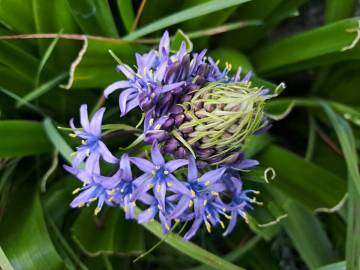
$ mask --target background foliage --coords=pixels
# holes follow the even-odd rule
[[[360,37],[360,18],[354,15],[358,2],[351,0],[171,0],[132,1],[128,0],[1,0],[0,5],[0,264],[2,269],[250,269],[360,269],[360,178],[358,166],[360,111],[360,48],[357,44]],[[185,242],[177,234],[181,228],[176,228],[173,234],[164,238],[157,222],[142,226],[124,220],[121,210],[108,208],[98,217],[92,216],[92,209],[75,210],[68,207],[76,181],[62,171],[61,165],[67,161],[72,147],[65,133],[55,127],[67,125],[70,116],[77,115],[79,104],[88,103],[94,110],[103,104],[102,91],[106,85],[121,78],[114,70],[115,62],[108,52],[110,48],[123,62],[134,63],[134,52],[146,50],[155,44],[166,28],[179,40],[190,38],[196,51],[207,46],[212,57],[255,72],[255,82],[274,89],[274,83],[286,82],[287,87],[280,97],[268,102],[267,111],[277,119],[268,135],[253,138],[246,153],[260,160],[262,168],[244,174],[246,185],[262,191],[260,199],[264,204],[251,213],[249,224],[239,223],[233,234],[223,240],[220,230],[209,235],[204,231],[191,242]],[[119,119],[116,98],[106,102],[108,110],[106,118],[118,123],[138,123],[137,114],[133,113],[124,119]],[[122,131],[113,146],[125,146],[134,139],[131,132]],[[158,243],[166,241],[134,264],[134,259]]]

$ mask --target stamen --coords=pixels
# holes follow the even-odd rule
[[[207,200],[204,200],[203,205],[206,206],[207,202]]]
[[[154,170],[152,170],[152,175],[155,175],[156,173],[156,171]]]
[[[154,119],[152,117],[149,121],[149,125],[152,126],[154,122]]]
[[[211,234],[211,226],[209,222],[207,221],[205,221],[206,228],[209,234],[210,232]]]
[[[217,59],[216,63],[215,64],[215,65],[219,65],[220,61],[220,59]]]
[[[77,137],[78,136],[74,133],[70,133],[69,136],[73,138]]]
[[[93,202],[97,200],[96,196],[95,198],[94,196],[93,198],[91,198],[87,201],[92,202]]]
[[[124,188],[121,188],[120,192],[121,191],[122,194],[124,192]]]
[[[208,186],[210,183],[210,181],[206,181],[205,184],[205,186]]]
[[[173,183],[172,182],[168,182],[167,185],[168,187],[172,187],[173,185]]]
[[[161,167],[157,165],[155,168],[157,169],[155,170],[159,170],[160,168]]]
[[[192,199],[191,201],[190,199],[188,207],[191,208],[192,207],[194,203]]]
[[[225,229],[225,226],[223,222],[221,221],[219,221],[220,225],[221,225],[222,229]]]
[[[77,155],[77,154],[76,150],[74,153],[73,151],[70,155],[70,157],[73,157]]]
[[[107,193],[110,195],[113,195],[115,193],[115,189],[113,189]]]
[[[169,232],[170,228],[168,224],[166,224],[165,227]]]
[[[108,200],[108,202],[112,202],[114,198],[112,197],[111,196]]]
[[[196,194],[194,190],[191,190],[191,196],[194,197],[195,197]]]
[[[214,196],[218,196],[220,194],[217,192],[213,191],[210,193]]]
[[[169,171],[165,170],[164,173],[166,175],[170,174],[169,173]]]
[[[161,191],[161,187],[158,183],[157,188],[157,192],[160,192]]]
[[[86,141],[85,140],[81,140],[81,142],[84,146],[86,143]]]
[[[101,210],[101,208],[96,207],[94,211],[94,214],[97,215],[98,215],[98,214]]]
[[[79,188],[75,188],[77,189],[73,190],[72,194],[76,194],[82,189]]]
[[[148,188],[152,188],[154,185],[155,184],[151,184],[151,183],[147,185]]]
[[[78,208],[80,208],[84,207],[85,204],[84,203],[80,203],[78,206]]]

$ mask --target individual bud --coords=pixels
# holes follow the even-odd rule
[[[186,158],[187,154],[187,152],[183,147],[179,147],[175,152],[174,154],[176,158]]]
[[[157,131],[149,132],[145,134],[145,136],[144,141],[149,144],[153,143],[155,141],[162,142],[166,140],[169,136],[167,132],[163,130],[159,130]]]
[[[175,121],[175,126],[178,127],[183,123],[185,119],[185,115],[183,114],[177,114],[174,119]]]
[[[175,114],[179,114],[183,112],[183,108],[182,107],[178,105],[175,105],[171,107],[169,111],[171,113]]]
[[[169,153],[173,153],[179,146],[179,145],[178,141],[174,139],[170,139],[163,147],[164,152]]]
[[[166,121],[162,126],[162,129],[169,130],[171,130],[173,128],[175,120],[172,118],[170,118],[167,120]]]

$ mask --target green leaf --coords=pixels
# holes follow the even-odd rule
[[[282,207],[287,213],[287,217],[282,222],[283,228],[291,239],[297,250],[306,263],[310,270],[320,266],[334,262],[336,259],[331,243],[328,238],[319,221],[311,212],[300,204],[282,195],[280,197],[275,193],[278,200],[280,199]]]
[[[39,198],[36,192],[34,192],[35,185],[23,184],[23,188],[15,193],[0,225],[0,241],[3,249],[8,258],[15,269],[27,270],[40,269],[46,269],[61,270],[65,268],[62,260],[55,249],[48,234]],[[16,218],[12,215],[16,212]]]
[[[119,254],[140,253],[144,248],[144,237],[142,228],[137,224],[132,221],[125,220],[123,211],[118,208],[110,208],[104,209],[103,213],[99,214],[99,217],[95,216],[91,208],[82,209],[72,228],[72,236],[81,249],[90,256],[97,256],[101,254]]]
[[[14,269],[6,256],[6,255],[3,251],[1,247],[0,248],[0,269],[9,270],[14,270]]]
[[[35,33],[35,26],[33,18],[33,12],[32,1],[12,0],[4,0],[0,2],[0,19],[6,22],[6,24],[16,31],[23,33]]]
[[[221,0],[214,0],[209,2],[194,6],[168,16],[162,19],[160,19],[131,33],[124,37],[125,40],[134,40],[138,38],[161,29],[163,29],[178,23],[194,18],[198,17],[218,11],[227,8],[237,5],[242,4],[250,0],[229,0],[225,1]]]
[[[182,42],[185,42],[187,51],[190,52],[192,51],[193,47],[193,45],[190,39],[184,32],[179,29],[175,34],[172,39],[171,46],[171,50],[175,52],[176,52],[180,49]]]
[[[30,93],[24,96],[21,101],[19,101],[16,105],[17,108],[21,107],[26,103],[30,102],[38,98],[51,90],[52,90],[58,86],[68,75],[67,73],[61,73],[61,74],[57,76],[46,82],[30,92]]]
[[[326,0],[325,13],[325,21],[329,23],[330,22],[332,22],[350,17],[352,16],[355,2],[354,0]]]
[[[171,233],[166,237],[165,242],[182,253],[183,253],[202,263],[215,269],[222,270],[239,270],[244,269],[237,266],[225,260],[206,250],[199,247],[191,242],[183,240],[181,237],[173,233]],[[151,222],[149,223],[142,224],[144,227],[159,238],[161,239],[165,237],[162,231],[161,225],[157,222]]]
[[[258,155],[258,158],[263,167],[271,167],[275,170],[276,174],[275,180],[271,181],[271,187],[278,189],[285,194],[301,203],[311,210],[324,207],[331,208],[337,205],[344,197],[346,190],[346,182],[330,172],[302,159],[302,158],[278,146],[271,145]]]
[[[347,227],[346,265],[348,269],[359,269],[360,265],[360,221],[358,217],[358,214],[360,210],[360,175],[358,165],[358,157],[356,152],[355,139],[350,126],[345,120],[341,118],[332,111],[329,105],[322,101],[322,105],[331,122],[340,142],[341,146],[346,162],[349,176],[348,193],[349,195]]]
[[[76,67],[74,75],[74,81],[73,88],[103,88],[111,83],[121,79],[124,77],[115,71],[116,63],[109,53],[110,49],[119,57],[122,62],[132,65],[135,60],[134,53],[144,51],[145,47],[139,45],[126,43],[120,40],[113,41],[95,40],[89,40],[86,51],[77,67]]]
[[[357,48],[345,51],[340,51],[351,44],[355,38],[356,32],[360,18],[350,18],[309,31],[274,41],[269,44],[254,50],[251,58],[257,72],[269,75],[277,75],[305,69],[311,67],[332,63],[342,60],[349,59],[357,59],[360,57]],[[312,43],[312,47],[307,45]]]
[[[316,269],[317,270],[344,270],[348,269],[346,267],[346,262],[344,261],[340,262],[339,262],[331,264],[324,266],[321,267]]]
[[[225,67],[225,63],[227,62],[231,64],[232,64],[233,72],[237,72],[235,71],[239,68],[237,67],[242,67],[242,72],[247,72],[254,69],[252,65],[246,55],[239,51],[225,48],[219,48],[217,49],[209,52],[210,56],[215,59],[219,59],[220,61],[219,65],[222,67]]]
[[[119,10],[120,15],[125,28],[128,31],[126,32],[130,32],[132,28],[134,21],[135,18],[134,11],[131,0],[117,0],[117,3]]]
[[[0,132],[1,136],[0,145],[0,157],[17,157],[22,156],[33,155],[42,153],[50,151],[52,148],[50,143],[46,136],[41,123],[29,121],[21,120],[2,120],[0,123]]]
[[[59,133],[56,129],[52,123],[51,119],[47,118],[43,121],[43,126],[45,130],[46,134],[51,142],[53,144],[54,148],[58,149],[60,153],[64,158],[66,160],[71,161],[71,160],[70,156],[73,151],[71,148],[64,139]]]
[[[110,8],[107,1],[99,0],[85,0],[81,1],[73,0],[67,0],[70,7],[73,15],[78,24],[84,33],[94,35],[101,35],[117,37],[118,35],[117,31],[111,12]]]

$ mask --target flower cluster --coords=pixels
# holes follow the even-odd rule
[[[188,222],[192,224],[184,236],[185,240],[192,238],[203,224],[210,233],[212,227],[219,225],[225,230],[223,235],[227,235],[234,229],[238,217],[247,219],[246,213],[258,201],[250,194],[258,194],[256,190],[244,190],[240,176],[241,171],[259,165],[256,160],[245,159],[243,148],[249,136],[265,130],[268,126],[264,111],[264,103],[270,96],[267,89],[253,87],[251,83],[251,73],[247,73],[241,80],[241,67],[234,76],[230,76],[231,65],[227,64],[225,69],[221,70],[213,59],[205,56],[207,50],[190,54],[183,43],[178,51],[171,53],[169,33],[165,32],[158,49],[141,55],[136,53],[136,69],[122,63],[116,67],[126,78],[107,87],[104,92],[105,97],[122,88],[119,98],[120,116],[124,117],[127,113],[135,108],[140,108],[144,112],[143,134],[143,143],[151,145],[151,158],[146,158],[145,152],[137,156],[130,156],[125,153],[118,158],[111,153],[103,141],[102,128],[102,119],[106,108],[99,109],[89,121],[86,104],[80,107],[80,128],[76,128],[72,118],[70,125],[73,132],[70,136],[80,138],[82,143],[74,152],[71,166],[64,166],[67,171],[77,177],[82,183],[82,187],[73,191],[78,196],[70,203],[72,207],[88,206],[97,201],[95,214],[99,213],[104,204],[114,207],[123,207],[127,219],[136,219],[140,224],[157,218],[161,223],[164,233],[170,231],[174,222]],[[110,176],[103,176],[100,167],[102,161],[116,166],[115,172]]]

